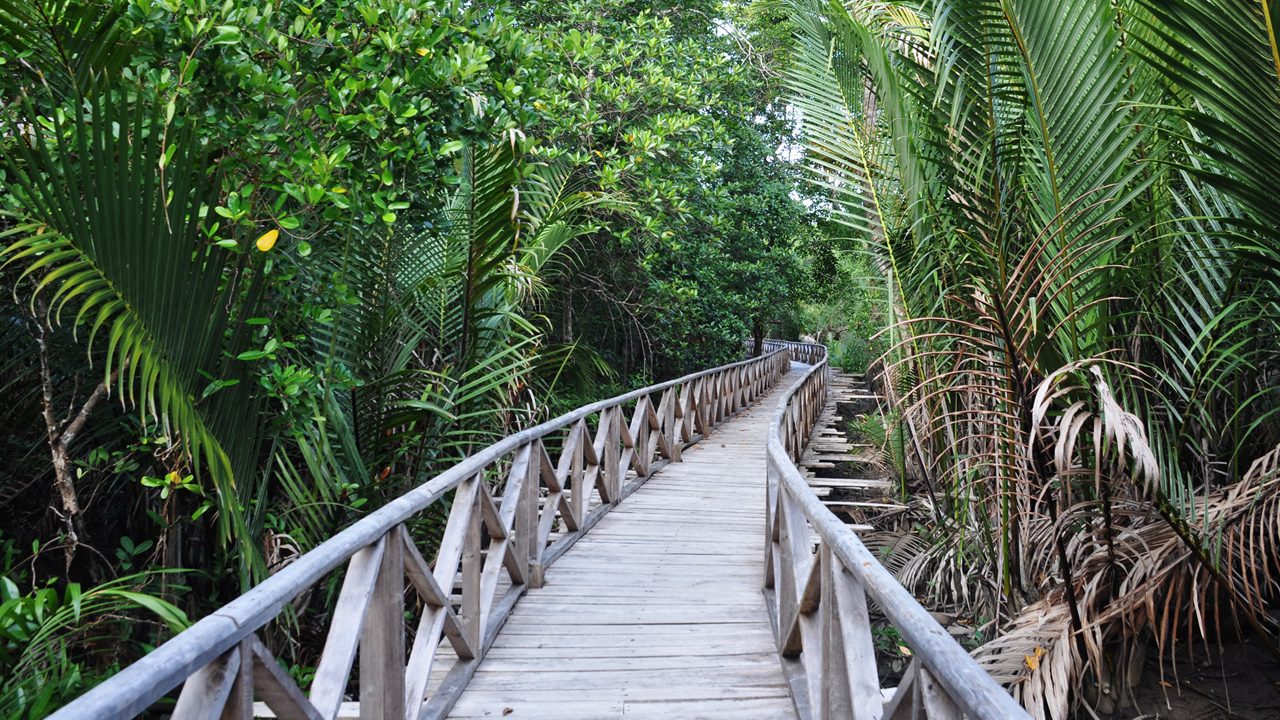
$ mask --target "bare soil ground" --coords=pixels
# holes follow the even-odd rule
[[[1149,654],[1143,685],[1135,690],[1131,699],[1133,706],[1119,711],[1111,717],[1153,720],[1273,720],[1280,718],[1280,662],[1258,641],[1243,640],[1225,643],[1220,652],[1216,647],[1210,653],[1199,647],[1189,654],[1184,647],[1178,651],[1175,659],[1165,659],[1162,675],[1159,659]],[[1078,717],[1089,717],[1083,713]]]

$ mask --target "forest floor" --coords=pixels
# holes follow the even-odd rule
[[[1212,653],[1199,646],[1189,654],[1185,647],[1178,650],[1175,658],[1166,658],[1162,669],[1160,659],[1151,652],[1146,662],[1144,681],[1133,693],[1132,706],[1117,712],[1114,717],[1141,718],[1152,720],[1275,720],[1280,717],[1280,661],[1259,642],[1246,639],[1224,643],[1220,652],[1215,647]]]

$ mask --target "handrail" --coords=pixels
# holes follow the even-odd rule
[[[447,714],[525,589],[542,585],[544,569],[663,464],[680,459],[681,450],[768,391],[789,368],[788,354],[779,351],[654,385],[592,404],[504,438],[460,462],[352,525],[55,713],[52,718],[125,718],[137,715],[182,683],[174,717],[252,717],[255,695],[280,716],[333,719],[338,713],[358,651],[362,718],[439,718]],[[292,601],[346,561],[348,565],[309,696],[279,666],[257,634]],[[452,502],[434,565],[426,563],[403,523],[452,492]],[[405,665],[405,580],[420,599],[419,624]],[[430,686],[436,650],[447,639],[458,657],[439,686]],[[566,430],[557,463],[553,464],[543,438]],[[511,584],[500,594],[500,579],[505,569]],[[593,440],[587,419],[599,415]],[[504,478],[500,496],[489,483]],[[634,402],[629,422],[623,413]]]
[[[771,339],[765,339],[763,343],[764,354],[784,350],[789,350],[793,361],[811,365],[816,365],[827,357],[827,349],[825,345],[817,343],[800,342]]]
[[[826,400],[829,371],[826,348],[819,344],[770,342],[772,348],[813,360],[805,375],[785,391],[774,413],[767,444],[768,477],[765,585],[779,648],[801,718],[959,718],[961,712],[974,720],[1030,718],[1024,709],[973,659],[866,548],[851,527],[832,514],[815,495],[796,466]],[[867,608],[868,595],[897,628],[912,651],[912,662],[893,696],[885,703],[880,687]],[[816,553],[811,537],[817,536]]]

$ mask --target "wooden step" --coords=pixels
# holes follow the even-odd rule
[[[896,482],[884,479],[838,478],[816,477],[807,478],[808,484],[813,487],[853,489],[879,489],[896,488]]]

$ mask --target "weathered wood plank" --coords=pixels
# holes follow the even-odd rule
[[[361,720],[402,720],[405,716],[405,692],[404,561],[403,556],[404,544],[401,539],[401,527],[390,532],[384,543],[385,547],[360,641],[359,690]]]
[[[314,678],[310,698],[311,703],[325,719],[335,717],[343,697],[355,658],[358,645],[386,545],[386,535],[375,543],[358,552],[352,557],[332,617],[330,628]]]
[[[264,703],[272,712],[275,717],[284,720],[321,720],[321,715],[309,701],[306,696],[284,669],[279,664],[255,634],[248,639],[249,650],[252,654],[256,694],[263,699]],[[264,714],[255,706],[252,714],[256,717],[260,717]]]
[[[172,715],[177,720],[218,720],[230,696],[239,673],[241,658],[239,647],[235,647],[196,672],[187,679],[180,694]]]
[[[626,459],[627,435],[635,448],[629,464],[639,473],[651,457],[679,456],[606,514],[595,507],[579,522],[592,525],[588,533],[568,532],[545,553],[545,586],[532,591],[517,605],[487,655],[475,666],[449,717],[499,717],[509,708],[511,717],[606,717],[785,717],[794,712],[759,585],[763,577],[765,474],[763,444],[771,408],[765,393],[752,408],[713,428],[712,423],[741,409],[751,394],[742,389],[748,374],[719,383],[701,383],[668,394],[656,405],[641,399],[628,427],[622,429],[622,418],[602,418],[592,450],[605,468],[596,479],[597,488],[607,486],[610,447],[619,447],[618,463]],[[684,448],[684,432],[710,433],[700,443]],[[622,692],[649,692],[643,701],[624,702]],[[603,434],[606,423],[616,423],[611,439]],[[766,695],[742,694],[759,686]],[[681,688],[680,694],[664,694],[668,688]]]

